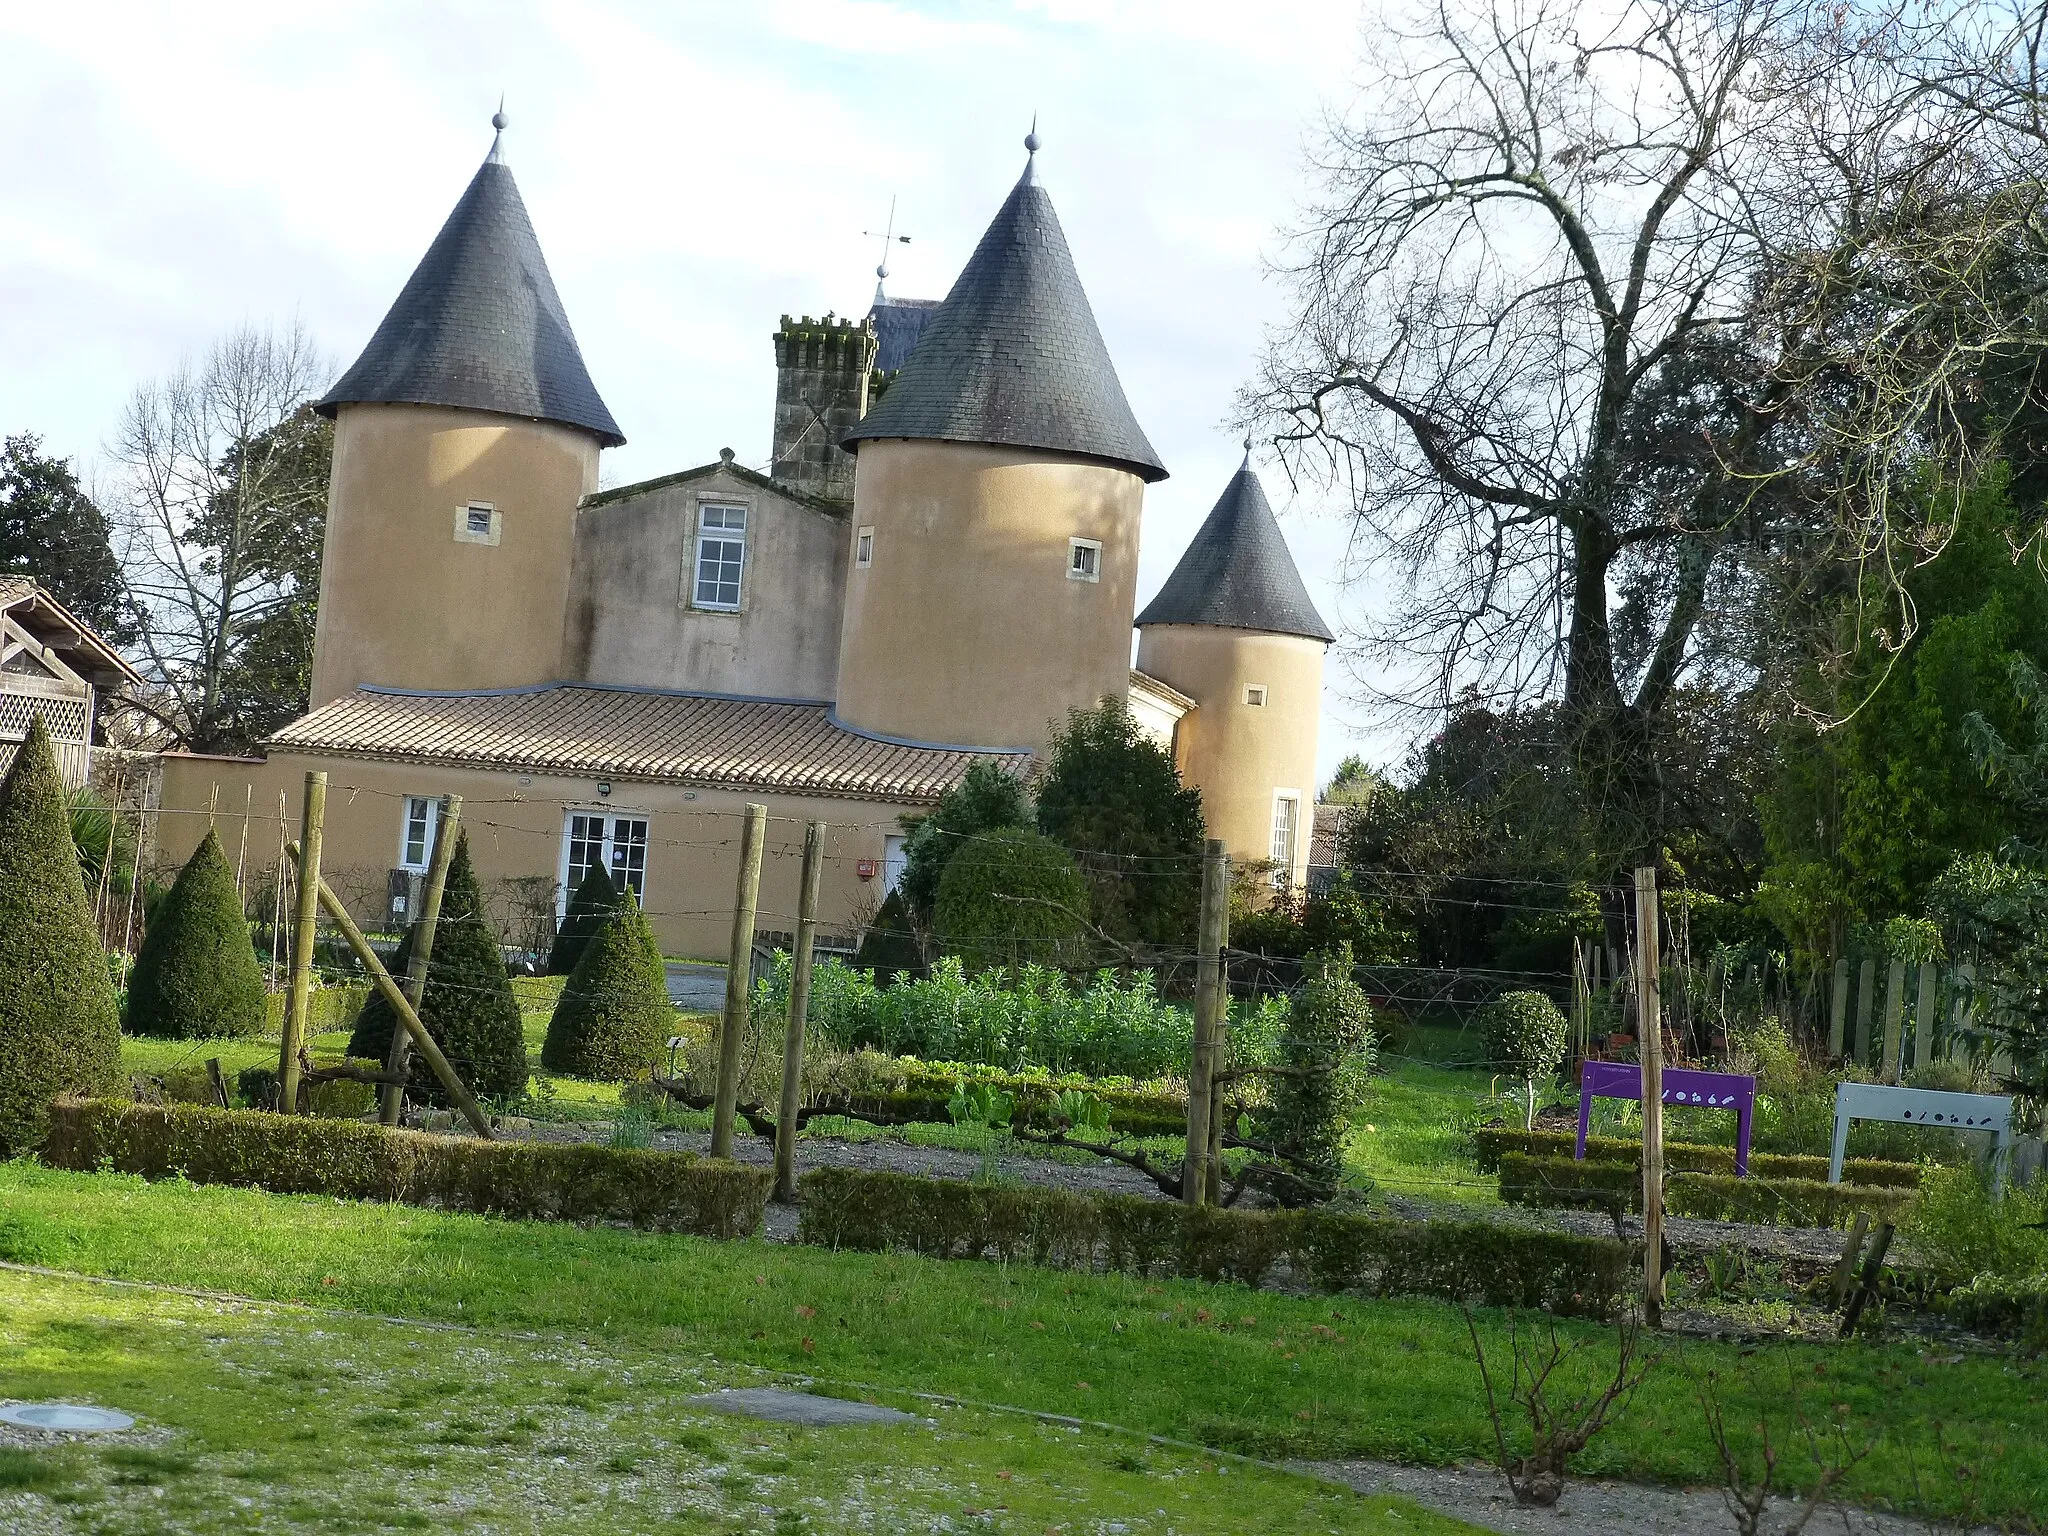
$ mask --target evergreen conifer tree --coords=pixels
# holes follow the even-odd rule
[[[120,1080],[119,1007],[103,948],[96,933],[67,817],[65,795],[43,719],[37,714],[0,788],[0,1154],[22,1152],[37,1144],[45,1131],[49,1101],[63,1093],[109,1093]]]
[[[871,971],[878,986],[889,986],[899,973],[907,972],[913,978],[921,977],[926,969],[922,947],[910,920],[905,900],[900,889],[889,893],[863,935],[853,963],[854,968]]]
[[[548,1071],[585,1079],[618,1082],[631,1081],[655,1061],[673,1029],[675,1013],[668,996],[664,960],[648,923],[630,889],[587,944],[557,1003],[542,1047],[541,1062]]]
[[[520,1011],[510,985],[497,935],[485,915],[464,832],[459,837],[446,880],[440,917],[420,1011],[421,1019],[465,1084],[478,1096],[504,1099],[524,1093],[528,1073]],[[358,1016],[347,1054],[379,1061],[387,1059],[396,1017],[382,997],[374,994]],[[408,1093],[417,1101],[445,1105],[447,1098],[417,1050],[411,1055]],[[401,981],[409,961],[413,936],[409,931],[388,969]]]
[[[601,863],[593,866],[572,894],[547,962],[547,974],[567,976],[574,971],[586,947],[619,904],[619,892]]]
[[[268,1023],[266,988],[232,872],[213,830],[209,829],[165,897],[156,905],[130,980],[126,1023],[129,1033],[170,1038],[215,1038],[261,1034]]]

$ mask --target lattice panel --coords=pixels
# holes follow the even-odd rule
[[[26,735],[32,716],[40,712],[53,739],[82,741],[86,731],[86,704],[84,700],[0,691],[0,735],[20,739]]]

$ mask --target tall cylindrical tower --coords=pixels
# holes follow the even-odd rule
[[[1041,747],[1069,711],[1126,694],[1143,487],[1166,474],[1130,411],[1075,269],[1055,211],[1030,162],[899,374],[844,442],[857,456],[850,567],[840,655],[838,717],[852,728],[913,740],[990,747]]]
[[[1305,882],[1314,813],[1323,660],[1333,636],[1313,605],[1247,456],[1162,589],[1139,617],[1138,668],[1196,701],[1175,728],[1175,756],[1183,781],[1200,789],[1208,828],[1238,861],[1271,860],[1297,889]]]
[[[420,689],[513,687],[554,681],[562,676],[564,623],[577,503],[596,486],[599,449],[624,441],[592,383],[509,168],[497,141],[361,356],[316,408],[337,421],[310,695],[315,708],[364,684]]]

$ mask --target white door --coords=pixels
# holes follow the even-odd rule
[[[649,821],[645,814],[604,810],[573,810],[566,813],[557,910],[564,913],[570,895],[594,867],[605,867],[615,886],[629,887],[644,904]]]
[[[907,858],[905,851],[906,837],[899,835],[885,836],[885,858],[884,862],[885,894],[898,888],[906,866]]]

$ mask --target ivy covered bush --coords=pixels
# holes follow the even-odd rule
[[[588,943],[556,1002],[542,1048],[541,1065],[548,1071],[591,1080],[625,1082],[644,1074],[671,1035],[676,1014],[669,1000],[662,954],[646,919],[630,889]]]
[[[0,1156],[26,1151],[43,1140],[52,1101],[62,1094],[110,1092],[120,1081],[120,1032],[118,1003],[83,882],[50,738],[38,713],[0,786]]]
[[[546,974],[567,976],[573,972],[586,947],[619,904],[618,891],[603,866],[594,865],[572,894],[547,961]]]
[[[1569,1026],[1563,1014],[1547,995],[1530,989],[1505,992],[1486,1005],[1481,1017],[1482,1034],[1489,1063],[1504,1073],[1523,1079],[1526,1089],[1525,1126],[1533,1128],[1537,1080],[1552,1078],[1561,1067],[1569,1044]]]
[[[972,971],[1025,964],[1056,965],[1076,963],[1085,955],[1089,892],[1069,852],[1050,838],[1023,828],[1005,828],[977,834],[966,841],[946,866],[935,903],[934,926],[939,943]]]
[[[268,1023],[268,997],[261,966],[255,953],[233,871],[211,828],[155,909],[129,981],[127,1023],[129,1033],[167,1038],[219,1038],[257,1035]]]
[[[1307,956],[1302,984],[1292,998],[1278,1045],[1278,1063],[1284,1073],[1274,1079],[1271,1109],[1260,1126],[1274,1150],[1291,1165],[1288,1178],[1273,1188],[1288,1203],[1333,1194],[1341,1176],[1344,1145],[1354,1115],[1363,1106],[1374,1061],[1373,1018],[1366,996],[1353,979],[1353,958],[1349,945],[1343,944]]]
[[[464,831],[459,838],[448,873],[437,932],[420,1010],[421,1020],[465,1084],[479,1097],[506,1098],[525,1092],[528,1073],[520,1011],[509,980],[497,935],[485,917]],[[357,1019],[346,1055],[380,1061],[387,1059],[397,1016],[380,994],[373,993]],[[446,1104],[446,1097],[420,1053],[411,1054],[408,1094],[420,1103]],[[410,961],[413,936],[409,931],[388,968],[401,981]]]

